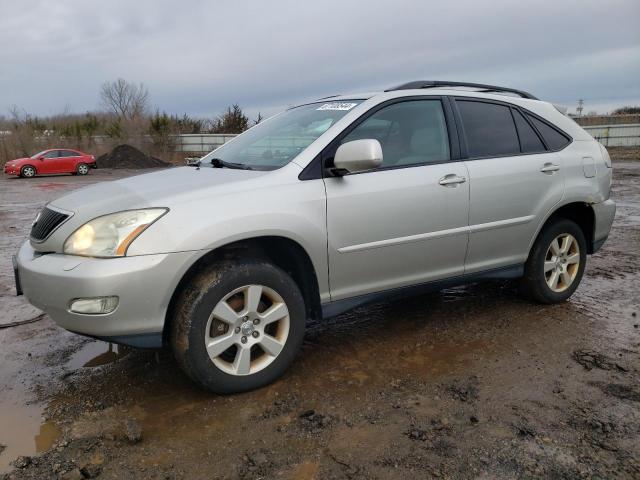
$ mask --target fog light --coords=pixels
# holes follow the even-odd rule
[[[109,296],[107,297],[81,298],[75,299],[70,302],[69,311],[74,313],[89,314],[107,314],[112,312],[118,307],[119,297],[115,296]]]

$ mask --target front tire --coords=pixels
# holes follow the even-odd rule
[[[583,230],[574,222],[567,219],[558,219],[544,227],[537,239],[531,251],[525,266],[525,273],[520,283],[522,293],[537,302],[544,304],[553,304],[563,302],[569,298],[577,288],[583,275],[586,264],[587,245]]]
[[[188,376],[205,389],[217,393],[226,394],[252,390],[267,385],[282,375],[293,361],[302,344],[306,321],[306,312],[303,298],[297,285],[286,272],[271,264],[260,260],[217,262],[198,274],[188,283],[177,302],[171,326],[171,345],[178,363]]]
[[[20,172],[20,176],[24,178],[31,178],[35,176],[37,172],[36,171],[35,167],[34,167],[30,165],[26,165],[21,168]]]

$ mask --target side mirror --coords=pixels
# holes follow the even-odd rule
[[[379,167],[383,161],[383,157],[382,148],[378,140],[372,139],[362,139],[345,143],[339,146],[334,157],[334,167],[331,172],[339,176],[349,173],[355,173],[374,169]]]

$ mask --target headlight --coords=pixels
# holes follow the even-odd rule
[[[130,244],[148,227],[169,210],[165,208],[153,208],[147,209],[126,211],[110,214],[93,219],[79,228],[64,242],[64,253],[76,255],[103,257],[115,257],[124,256]]]

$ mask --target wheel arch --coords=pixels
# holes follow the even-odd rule
[[[163,342],[167,343],[174,314],[174,308],[181,292],[186,284],[201,271],[216,261],[227,259],[247,258],[266,259],[281,268],[291,276],[301,290],[305,303],[307,318],[315,320],[322,318],[322,313],[318,281],[315,269],[311,258],[302,245],[287,237],[271,235],[267,236],[254,237],[230,242],[209,251],[196,260],[181,277],[173,292],[166,312],[163,333]]]
[[[545,220],[541,224],[529,247],[529,256],[534,245],[544,228],[552,222],[559,218],[567,219],[575,222],[581,229],[585,237],[587,245],[587,253],[590,254],[594,253],[595,214],[591,204],[585,201],[572,201],[558,206],[548,214]]]

